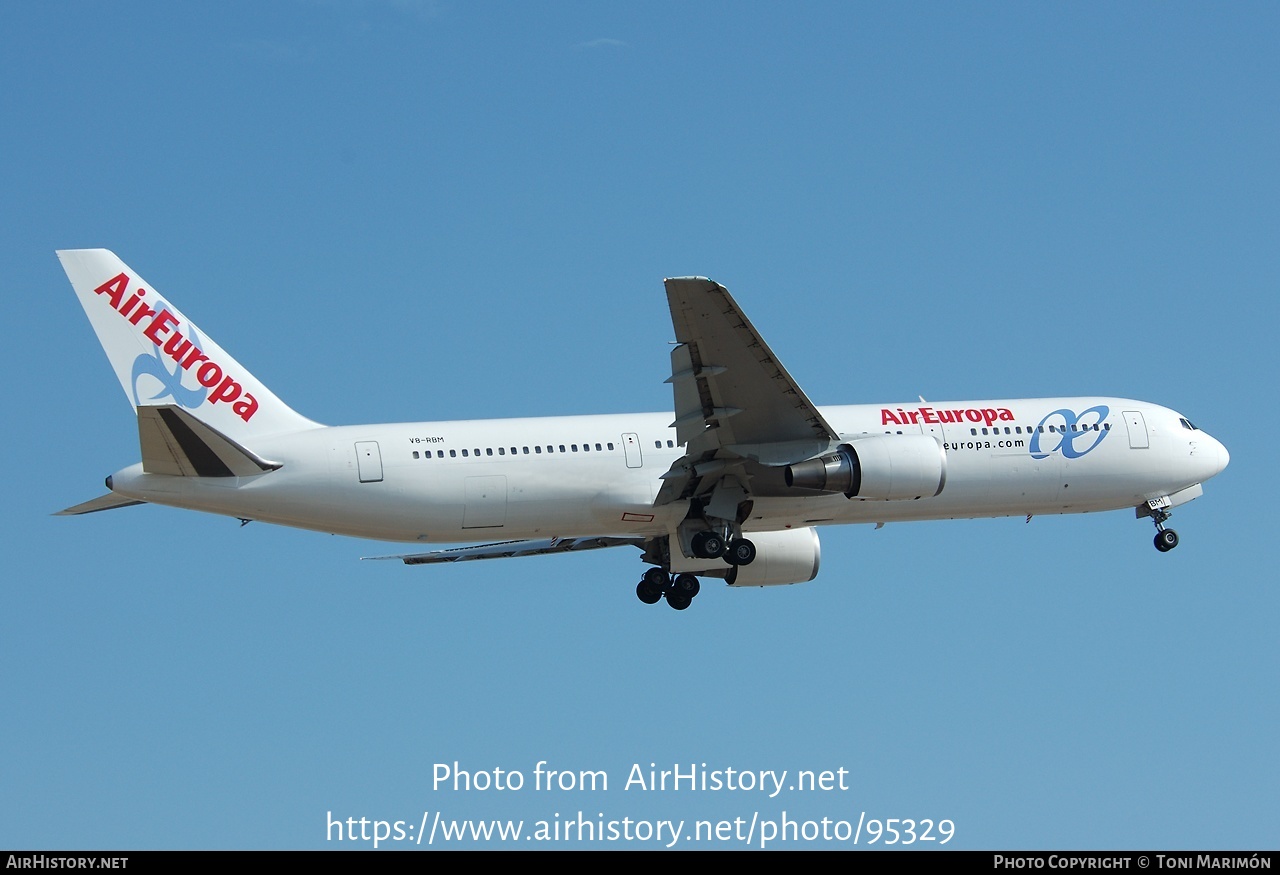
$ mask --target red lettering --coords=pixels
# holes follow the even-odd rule
[[[134,292],[134,296],[127,301],[123,307],[119,308],[119,312],[124,316],[128,316],[131,311],[146,293],[145,289],[140,288]]]
[[[130,323],[136,326],[145,318],[156,314],[156,311],[145,304],[140,304],[129,318]]]
[[[235,381],[230,377],[224,377],[222,381],[211,394],[208,399],[211,404],[221,401],[233,401],[240,395],[242,390],[240,384]]]
[[[233,406],[233,411],[238,415],[247,423],[258,408],[258,400],[250,393],[245,393],[242,400],[236,402]]]
[[[248,423],[259,407],[259,402],[252,394],[243,392],[243,386],[232,377],[225,374],[221,366],[212,360],[194,345],[193,341],[174,329],[181,324],[180,319],[166,307],[158,312],[141,301],[148,291],[140,287],[125,301],[130,279],[124,272],[94,288],[95,294],[107,296],[113,308],[134,326],[140,325],[145,318],[152,317],[142,334],[185,370],[191,370],[197,363],[202,363],[196,372],[198,382],[212,391],[207,399],[209,403],[232,402],[233,412]]]
[[[193,347],[185,359],[180,364],[185,370],[189,370],[197,361],[208,361],[208,357],[202,353],[199,349]]]
[[[127,288],[128,278],[126,274],[122,273],[101,285],[94,290],[97,294],[107,294],[113,307],[117,309],[120,307],[125,292]]]
[[[888,408],[881,408],[881,425],[932,424],[961,423],[967,420],[976,423],[984,423],[988,426],[993,426],[996,421],[1012,422],[1017,420],[1010,408],[998,408],[936,409],[925,405],[910,411],[898,408],[896,413]]]
[[[207,361],[197,370],[197,379],[200,384],[209,388],[213,387],[221,382],[223,378],[223,374],[221,368],[215,363],[211,361]]]
[[[168,355],[176,362],[180,363],[183,357],[189,350],[192,346],[192,342],[184,337],[180,332],[175,332],[164,344],[164,352]]]
[[[165,309],[153,320],[144,332],[145,336],[153,342],[156,346],[160,346],[164,341],[163,335],[167,334],[170,329],[178,323],[177,317],[172,314],[169,310]]]

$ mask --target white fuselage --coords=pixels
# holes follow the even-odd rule
[[[140,463],[113,475],[112,490],[128,498],[358,537],[407,542],[479,542],[591,534],[637,536],[669,534],[687,513],[687,501],[653,505],[665,472],[683,456],[669,412],[322,427],[261,438],[252,449],[281,468],[249,477],[183,477],[143,473]],[[1229,457],[1221,444],[1166,407],[1126,399],[1083,397],[827,407],[820,411],[844,440],[884,434],[929,434],[944,445],[947,477],[938,496],[902,501],[850,500],[842,494],[795,493],[761,482],[745,532],[828,524],[1085,512],[1132,507],[1194,487],[1223,469]]]

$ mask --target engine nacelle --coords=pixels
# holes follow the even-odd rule
[[[932,435],[878,435],[861,438],[839,446],[833,452],[787,467],[784,474],[788,486],[830,492],[843,492],[849,499],[907,500],[936,496],[944,489],[946,478],[946,454],[941,444]]]
[[[757,549],[756,559],[748,565],[731,567],[726,579],[730,586],[760,586],[783,585],[810,581],[817,576],[820,565],[820,543],[816,528],[808,528],[745,533]]]

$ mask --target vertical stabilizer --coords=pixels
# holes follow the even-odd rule
[[[176,405],[231,439],[245,442],[257,437],[318,427],[316,423],[296,413],[114,254],[105,249],[61,250],[57,254],[133,408]]]

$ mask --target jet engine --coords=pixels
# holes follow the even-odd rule
[[[746,533],[757,549],[756,559],[748,565],[734,566],[729,570],[726,580],[730,586],[759,586],[784,585],[810,581],[817,576],[820,564],[820,543],[816,528],[808,528]]]
[[[933,436],[921,435],[878,435],[857,439],[841,445],[831,452],[787,467],[784,473],[787,486],[828,492],[843,492],[849,499],[907,500],[937,496],[945,486],[947,465],[945,450]]]

